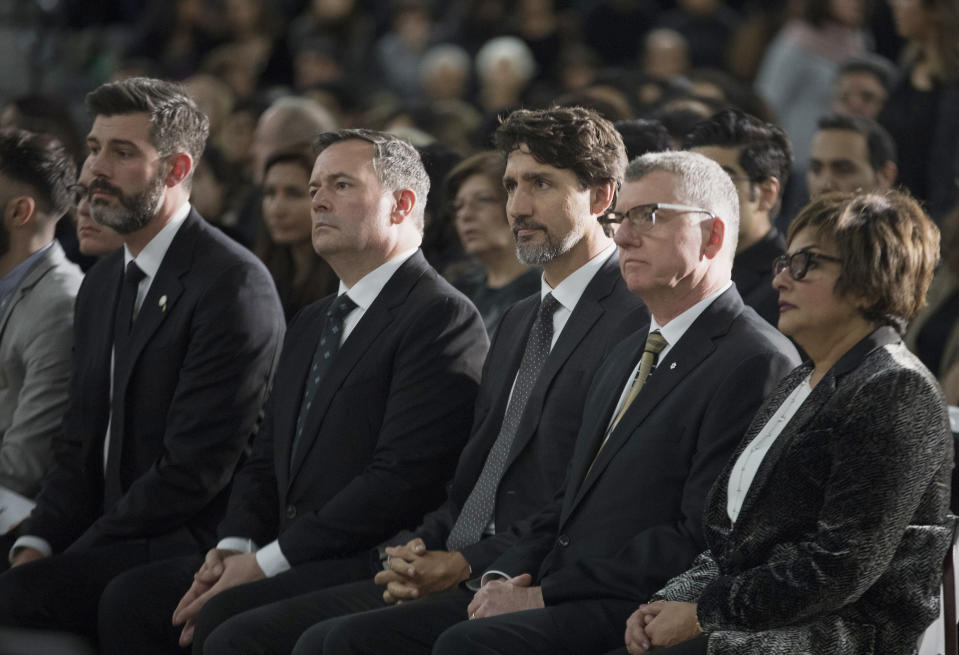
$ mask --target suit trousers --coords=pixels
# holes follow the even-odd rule
[[[291,622],[294,617],[283,612],[268,614],[270,621],[255,621],[260,607],[266,608],[317,590],[372,576],[371,555],[365,553],[355,557],[306,563],[273,577],[225,590],[210,599],[197,616],[193,645],[193,653],[231,652],[258,653],[289,652],[299,633],[294,631]],[[192,582],[193,575],[203,562],[202,556],[191,556],[160,562],[131,571],[115,580],[104,594],[100,614],[101,652],[105,654],[150,654],[183,653],[176,645],[182,628],[171,626],[172,612]],[[237,650],[220,650],[233,642],[231,626],[241,630],[244,640]],[[315,622],[303,617],[304,629]]]
[[[708,638],[705,634],[700,636],[667,648],[656,647],[654,652],[658,655],[706,655],[707,651]],[[606,653],[606,655],[629,655],[627,649],[624,647]]]
[[[598,652],[614,648],[622,643],[626,619],[638,603],[631,601],[594,601],[572,602],[549,608],[511,613],[487,619],[467,620],[467,608],[473,596],[471,591],[460,587],[431,597],[394,606],[326,620],[304,632],[293,651],[293,655],[375,655],[383,653],[461,655],[475,653],[539,653],[550,655]],[[328,596],[329,608],[336,611],[335,602]]]
[[[76,552],[69,551],[13,568],[0,575],[0,625],[23,628],[62,630],[79,633],[92,638],[96,636],[97,616],[97,603],[110,581],[123,572],[148,562],[150,550],[146,540],[135,540],[96,547]]]

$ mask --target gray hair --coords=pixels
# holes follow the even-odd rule
[[[515,36],[502,36],[491,39],[484,44],[476,54],[476,68],[480,77],[485,77],[497,66],[498,62],[504,59],[508,60],[523,80],[530,80],[537,70],[534,57],[530,49],[525,42]]]
[[[701,154],[685,151],[670,151],[644,154],[630,162],[625,171],[626,183],[638,180],[653,172],[662,171],[676,176],[676,192],[681,203],[697,206],[721,218],[725,226],[724,243],[723,247],[731,259],[735,253],[739,228],[739,204],[737,191],[728,174],[715,162]]]
[[[420,64],[420,77],[425,78],[446,67],[452,68],[461,73],[468,76],[471,65],[470,55],[460,46],[446,43],[431,47],[424,55]]]
[[[321,133],[314,139],[313,146],[316,155],[335,143],[350,140],[358,140],[365,141],[373,145],[372,167],[381,185],[391,192],[404,189],[411,189],[417,197],[410,216],[421,235],[424,230],[424,214],[431,181],[426,172],[420,155],[410,143],[392,134],[368,129],[342,129]]]

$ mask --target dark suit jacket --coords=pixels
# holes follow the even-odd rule
[[[114,310],[123,274],[123,250],[102,260],[88,272],[78,294],[75,315],[75,342],[68,408],[54,447],[55,463],[44,481],[35,511],[19,532],[46,538],[57,552],[69,546],[75,550],[124,539],[150,538],[159,557],[210,542],[226,498],[220,500],[253,429],[279,353],[284,328],[282,311],[271,279],[263,264],[192,211],[171,243],[134,324],[129,348],[115,353],[113,382],[117,399],[111,419],[121,427],[121,439],[111,439],[110,449],[120,448],[115,467],[103,472],[103,445],[110,416],[110,379]]]
[[[613,256],[596,274],[582,295],[558,339],[531,393],[511,448],[506,467],[497,490],[494,513],[497,534],[464,549],[462,553],[477,574],[516,540],[516,531],[509,528],[516,522],[531,515],[548,503],[563,480],[584,409],[584,393],[605,354],[625,337],[648,324],[648,315],[641,301],[628,291],[619,272],[617,256]],[[445,543],[463,505],[476,483],[492,446],[499,434],[512,386],[524,352],[527,338],[540,303],[540,294],[536,293],[512,306],[503,316],[485,364],[471,438],[460,458],[447,501],[438,509],[426,516],[414,535],[423,537],[428,549],[445,549]]]
[[[936,616],[942,562],[952,536],[947,517],[953,444],[943,399],[933,377],[903,345],[892,328],[880,328],[848,352],[819,383],[775,441],[758,470],[733,527],[726,511],[729,473],[738,456],[797,385],[812,371],[808,363],[786,378],[759,411],[738,450],[710,492],[705,516],[707,551],[689,571],[671,581],[662,594],[670,599],[697,601],[700,621],[709,634],[710,653],[913,653],[920,633]]]
[[[515,575],[529,571],[540,586],[547,606],[588,599],[646,600],[675,572],[684,570],[702,548],[702,514],[706,493],[766,395],[800,360],[791,343],[743,303],[733,286],[707,307],[660,363],[591,466],[624,387],[643,350],[647,330],[640,331],[613,350],[596,375],[590,389],[565,488],[560,497],[534,518],[531,531],[489,568]],[[575,624],[575,612],[568,619]]]
[[[471,303],[442,279],[418,252],[397,270],[339,350],[331,369],[321,382],[305,423],[301,457],[291,464],[290,452],[307,372],[333,296],[306,307],[290,326],[262,427],[254,443],[254,453],[238,473],[220,535],[252,538],[261,547],[279,536],[280,549],[291,564],[346,555],[376,545],[401,528],[411,527],[425,512],[442,501],[445,486],[469,432],[480,372],[489,345],[481,319]]]

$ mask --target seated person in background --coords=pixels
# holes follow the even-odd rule
[[[483,269],[482,278],[461,286],[479,310],[491,339],[506,309],[515,302],[536,292],[540,287],[540,272],[517,259],[516,246],[512,228],[506,216],[506,196],[502,182],[507,159],[499,152],[483,152],[468,158],[457,165],[446,178],[447,197],[451,198],[455,226],[465,252],[478,260]]]
[[[831,110],[839,114],[864,117],[876,121],[889,95],[890,88],[896,73],[895,66],[882,56],[870,52],[845,60],[840,64],[832,85],[832,99]]]
[[[310,210],[309,181],[315,157],[305,152],[293,151],[275,154],[267,159],[263,179],[263,196],[262,200],[263,228],[254,247],[254,252],[266,265],[273,277],[288,322],[305,306],[336,291],[338,280],[329,265],[315,251],[311,241],[313,226]]]
[[[423,204],[430,182],[414,147],[392,135],[368,130],[342,130],[318,135],[314,146],[318,153],[308,185],[313,221],[313,246],[341,278],[340,291],[303,309],[291,324],[251,456],[238,471],[215,549],[142,567],[116,579],[105,592],[100,609],[100,644],[102,653],[179,652],[176,642],[202,652],[207,632],[234,615],[322,587],[369,577],[376,546],[439,504],[470,430],[478,382],[489,343],[479,315],[471,303],[431,269],[419,248],[423,233]]]
[[[785,241],[773,224],[792,165],[791,147],[784,131],[736,109],[727,109],[700,123],[684,138],[683,148],[701,154],[715,161],[728,173],[736,188],[739,198],[739,230],[736,255],[733,264],[732,279],[746,304],[753,308],[764,318],[775,326],[779,314],[778,295],[773,288],[769,263],[785,251]]]
[[[627,621],[626,650],[634,655],[647,652],[764,655],[795,653],[877,653],[899,655],[914,653],[919,636],[937,614],[942,562],[952,537],[948,509],[953,450],[945,404],[934,377],[904,346],[898,334],[921,306],[938,255],[938,230],[914,200],[896,191],[861,195],[831,194],[813,201],[792,221],[787,238],[788,250],[773,266],[782,311],[778,326],[812,358],[787,377],[760,409],[739,447],[710,491],[704,517],[707,548],[688,571],[676,577],[653,597],[661,601],[642,606]],[[660,649],[692,639],[674,649]]]
[[[686,568],[703,545],[701,509],[707,492],[764,396],[800,360],[792,344],[744,303],[730,280],[737,230],[737,193],[727,174],[716,163],[689,151],[648,154],[629,164],[615,210],[603,220],[616,225],[620,269],[628,288],[644,301],[653,318],[649,328],[640,328],[611,351],[592,379],[563,490],[530,520],[516,542],[480,572],[483,585],[471,600],[462,591],[326,621],[305,632],[293,652],[297,655],[321,653],[426,653],[460,655],[475,653],[600,653],[622,643],[622,626],[632,610],[674,574]],[[533,172],[511,176],[508,168],[506,182],[511,213],[521,211],[552,177]],[[525,146],[518,142],[509,158],[528,159]],[[518,237],[533,238],[535,230],[520,230]]]
[[[123,240],[121,235],[111,228],[96,222],[91,215],[89,192],[89,186],[94,178],[87,166],[83,166],[76,183],[70,186],[74,208],[74,212],[79,250],[84,255],[94,257],[101,257],[117,250],[123,246]]]
[[[867,118],[829,114],[820,118],[811,145],[810,161],[806,176],[809,198],[830,191],[854,192],[859,191],[879,191],[889,189],[895,181],[898,173],[895,145],[888,133],[881,125]]]
[[[52,439],[60,426],[67,402],[73,332],[73,304],[83,276],[78,266],[68,261],[54,234],[56,223],[70,207],[69,186],[77,174],[73,163],[60,141],[14,128],[0,130],[0,315],[0,487],[31,498],[39,491],[39,484],[50,463]]]

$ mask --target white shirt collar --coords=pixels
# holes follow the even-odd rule
[[[341,279],[338,294],[348,293],[350,299],[354,301],[358,307],[365,311],[370,306],[399,267],[407,260],[417,252],[419,248],[415,248],[402,252],[378,267],[363,277],[348,289]]]
[[[560,282],[555,288],[551,288],[545,279],[545,274],[541,279],[541,301],[549,292],[567,310],[572,312],[586,288],[596,274],[609,258],[616,254],[617,250],[614,244],[610,245]]]
[[[180,227],[186,219],[190,211],[190,205],[187,201],[176,211],[170,221],[150,241],[134,259],[125,243],[124,245],[124,269],[130,261],[135,259],[137,265],[144,273],[146,279],[152,279],[157,273],[165,255]]]
[[[712,302],[732,286],[733,282],[729,281],[719,290],[698,302],[671,320],[664,326],[660,326],[655,318],[651,318],[650,331],[659,330],[668,343],[670,347],[678,342],[688,329]],[[665,357],[665,353],[660,353],[660,362]]]

